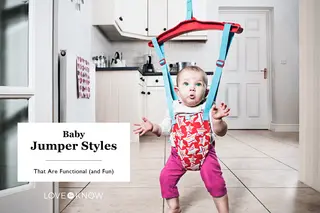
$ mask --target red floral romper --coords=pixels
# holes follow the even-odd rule
[[[176,122],[173,126],[170,136],[171,141],[173,141],[176,147],[179,156],[181,160],[182,164],[186,170],[191,170],[195,171],[200,170],[200,168],[203,163],[208,152],[212,137],[211,125],[209,120],[203,120],[203,112],[187,115],[176,115],[175,118]]]

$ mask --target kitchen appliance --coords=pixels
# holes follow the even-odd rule
[[[152,59],[152,58],[149,54],[147,63],[143,65],[143,72],[146,73],[154,73],[155,71],[153,64],[151,63]]]
[[[90,59],[77,54],[74,52],[67,50],[61,50],[59,56],[59,108],[58,112],[59,116],[59,122],[68,122],[72,123],[83,122],[96,122],[95,111],[95,65]]]
[[[195,66],[196,64],[196,62],[178,62],[176,63],[177,67],[177,70],[178,72],[184,68],[188,66]]]
[[[121,57],[119,53],[120,52],[115,52],[114,58],[112,58],[111,63],[111,67],[123,67],[127,66],[125,64],[125,60],[122,60],[122,54],[121,52]]]

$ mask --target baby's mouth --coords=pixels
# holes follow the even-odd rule
[[[193,100],[194,98],[195,100],[195,95],[191,94],[190,93],[189,98]]]

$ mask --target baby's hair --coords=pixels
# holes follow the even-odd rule
[[[188,66],[182,69],[182,70],[178,72],[176,80],[176,84],[178,87],[179,77],[180,76],[182,72],[189,71],[200,72],[202,74],[203,78],[203,80],[206,86],[208,85],[208,80],[207,75],[200,67],[196,66]]]

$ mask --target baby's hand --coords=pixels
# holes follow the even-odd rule
[[[153,125],[147,118],[143,117],[142,120],[144,121],[140,124],[133,124],[138,127],[137,128],[136,130],[135,128],[134,132],[135,134],[139,134],[140,132],[140,136],[144,135],[147,132],[152,130],[153,126]]]
[[[212,110],[212,115],[213,119],[219,120],[220,119],[229,115],[230,108],[227,108],[227,105],[222,102],[223,103],[221,103],[219,108],[216,107],[216,105],[213,105]]]

